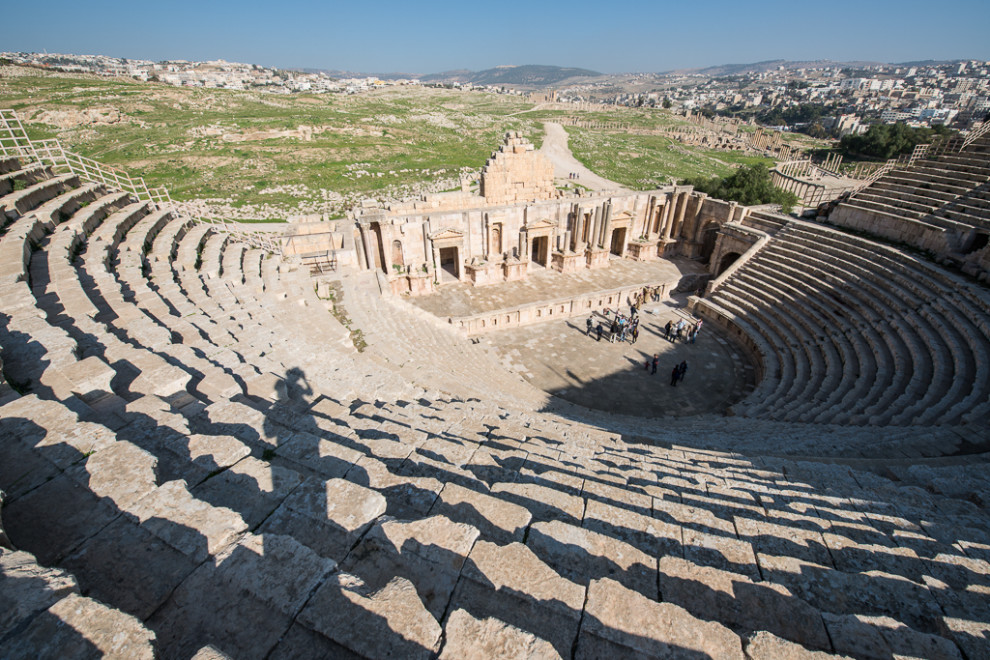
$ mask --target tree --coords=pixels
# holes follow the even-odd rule
[[[757,164],[737,169],[732,175],[724,178],[715,177],[708,179],[704,178],[688,179],[682,183],[693,186],[697,190],[705,193],[714,198],[735,201],[747,206],[763,204],[780,204],[784,213],[789,212],[799,199],[792,193],[778,188],[773,185],[769,169],[764,164]]]
[[[672,107],[672,103],[669,97],[665,97],[662,103],[662,107],[665,109],[669,109]]]
[[[839,149],[845,156],[852,158],[869,158],[885,160],[909,153],[919,144],[929,143],[939,136],[951,134],[951,130],[943,126],[928,128],[922,127],[914,128],[902,122],[891,124],[873,124],[865,133],[858,135],[847,135],[840,140]]]
[[[823,127],[822,122],[818,121],[806,128],[805,133],[811,137],[819,139],[824,139],[829,137],[828,131]]]

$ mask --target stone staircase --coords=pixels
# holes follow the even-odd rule
[[[741,269],[731,303],[752,316],[752,328],[774,329],[780,375],[768,373],[761,391],[779,399],[747,399],[751,417],[650,421],[614,417],[550,400],[500,368],[484,348],[378,296],[375,282],[355,275],[342,281],[343,309],[369,342],[361,353],[315,293],[307,271],[110,190],[28,168],[0,160],[10,181],[0,245],[0,338],[5,376],[21,393],[1,406],[0,646],[4,657],[532,657],[673,657],[764,658],[828,656],[978,658],[990,654],[990,542],[984,457],[946,457],[977,437],[962,421],[985,422],[979,403],[987,306],[952,277],[891,250],[875,266],[891,281],[880,306],[912,290],[905,269],[939,300],[907,319],[873,334],[826,342],[819,328],[832,307],[791,280],[767,281],[789,303],[761,312]],[[822,277],[867,283],[858,243],[825,251],[840,235],[790,223],[778,231],[766,259],[820,259]],[[885,378],[882,387],[827,369],[833,361],[872,356],[880,368],[911,369]],[[911,421],[886,440],[900,460],[869,460],[884,435],[855,426],[855,414]],[[825,388],[840,390],[828,405],[848,409],[849,422],[828,425],[803,421],[827,417]],[[775,441],[816,458],[809,461],[760,451]],[[928,411],[953,418],[953,447]],[[926,372],[916,362],[926,353],[944,359]],[[751,455],[703,448],[708,442],[751,451]],[[918,389],[922,381],[940,386],[935,398]],[[910,450],[939,446],[931,460]],[[862,318],[881,312],[863,302]],[[952,389],[963,373],[974,384]],[[890,398],[891,412],[873,408]]]

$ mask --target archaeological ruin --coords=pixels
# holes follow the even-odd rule
[[[987,287],[990,135],[979,129],[908,164],[893,165],[810,220],[712,199],[679,185],[642,192],[599,189],[562,193],[552,163],[517,134],[509,134],[485,166],[478,186],[390,205],[364,204],[345,220],[255,229],[191,217],[164,192],[49,141],[30,140],[13,111],[0,112],[0,650],[3,658],[605,658],[985,658],[990,656],[990,297]],[[591,320],[614,319],[641,295],[639,343],[595,340]],[[696,343],[666,339],[665,322],[704,323]],[[665,376],[683,358],[691,369],[677,388]],[[538,367],[567,386],[541,386]],[[789,165],[780,176],[807,175]]]

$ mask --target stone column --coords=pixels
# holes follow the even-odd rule
[[[644,222],[644,227],[641,234],[648,237],[652,233],[652,229],[654,217],[654,211],[656,207],[656,197],[652,195],[649,198],[649,202],[647,207],[647,211]]]
[[[693,240],[696,242],[700,242],[700,236],[702,227],[701,218],[704,202],[707,197],[707,193],[696,193],[696,207],[693,222]]]
[[[687,208],[688,197],[688,193],[684,192],[679,195],[678,209],[676,225],[673,235],[675,238],[678,237],[682,226]]]
[[[593,222],[600,230],[603,226],[601,212],[601,207],[595,207],[593,215]],[[596,235],[592,242],[600,246],[603,244],[604,238]]]
[[[578,209],[575,213],[575,220],[573,234],[573,248],[570,239],[568,239],[567,249],[577,251],[581,249],[582,245],[582,238],[584,234],[584,228],[585,220],[582,212]]]
[[[382,239],[383,265],[387,275],[391,276],[393,272],[392,253],[393,231],[392,226],[379,223]]]
[[[429,220],[423,220],[422,223],[423,245],[423,250],[424,260],[429,261],[432,253],[431,241],[429,238]]]
[[[360,245],[360,248],[356,243],[355,251],[358,262],[359,269],[367,269],[367,242],[365,234],[364,225],[358,222],[357,227],[357,241]]]
[[[489,216],[487,213],[482,213],[482,258],[486,261],[490,260],[491,248],[491,230]]]
[[[611,234],[612,230],[611,223],[611,203],[606,202],[603,215],[603,221],[604,227],[603,236],[604,236],[602,245],[607,250],[611,251]]]
[[[664,207],[663,219],[662,221],[663,227],[662,231],[663,235],[662,237],[664,241],[669,241],[671,238],[671,233],[674,215],[674,208],[676,204],[677,195],[675,191],[668,198]]]

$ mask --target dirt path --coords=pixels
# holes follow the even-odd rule
[[[594,190],[606,190],[617,191],[626,190],[623,186],[603,178],[589,170],[574,157],[568,146],[568,135],[561,124],[547,121],[544,125],[546,133],[540,151],[550,159],[555,169],[555,176],[559,181],[568,182],[570,173],[576,173],[579,177],[575,182]]]

